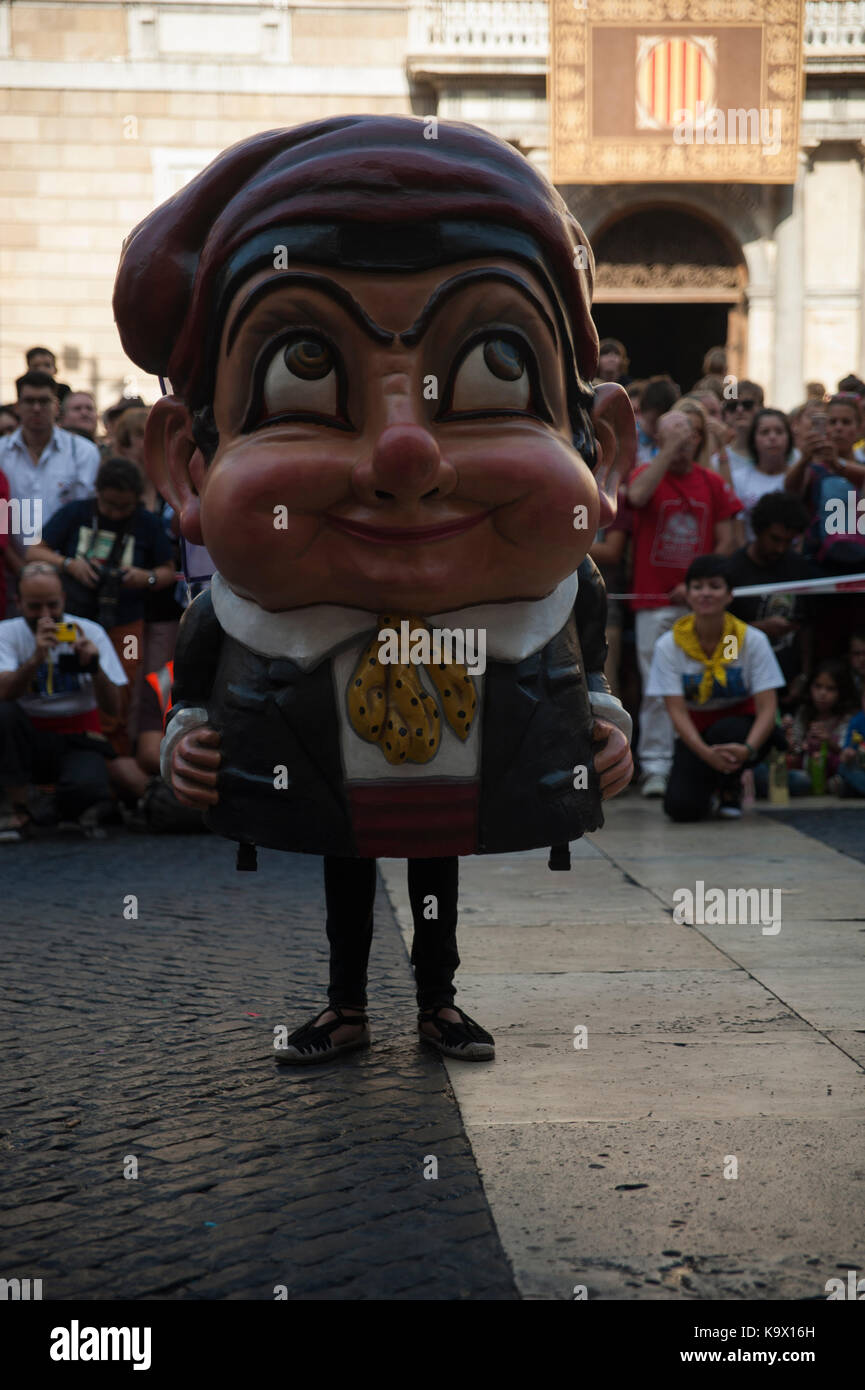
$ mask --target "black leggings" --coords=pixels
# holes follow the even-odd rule
[[[460,963],[456,943],[458,884],[458,858],[408,859],[408,884],[414,927],[411,961],[415,973],[417,1003],[421,1009],[452,1004],[456,993],[452,979]],[[332,1004],[365,1008],[368,963],[373,931],[373,909],[376,886],[376,860],[330,857],[323,859],[327,913],[327,934],[330,945],[330,979],[328,998]]]
[[[720,773],[701,759],[676,737],[672,765],[663,802],[665,812],[673,821],[688,822],[702,819],[707,815],[713,793],[734,792],[739,788],[742,769],[726,774]],[[702,732],[703,741],[710,745],[745,742],[754,720],[746,715],[722,717]],[[766,757],[774,743],[772,735],[745,766],[752,767]]]

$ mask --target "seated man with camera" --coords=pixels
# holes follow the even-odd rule
[[[57,820],[77,819],[95,804],[111,800],[107,760],[114,757],[113,749],[100,730],[99,710],[111,715],[118,711],[127,676],[107,634],[96,622],[65,613],[63,586],[50,563],[35,562],[25,565],[19,577],[19,604],[22,616],[0,622],[0,790],[4,790],[14,812],[7,828],[13,835],[27,828],[32,819],[26,803],[28,785],[54,785]]]
[[[46,561],[56,568],[64,586],[66,612],[98,622],[106,630],[122,662],[130,688],[134,687],[144,643],[145,597],[177,583],[171,545],[157,514],[147,511],[142,504],[144,477],[135,462],[112,456],[101,463],[95,481],[96,496],[64,505],[45,526],[41,543],[32,547],[32,559]],[[125,725],[126,709],[121,709],[116,718],[102,718],[102,729],[122,757],[132,752]]]

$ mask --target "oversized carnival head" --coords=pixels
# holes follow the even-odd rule
[[[557,192],[523,157],[499,139],[468,125],[402,117],[350,116],[260,134],[232,147],[135,229],[125,243],[113,299],[125,352],[145,371],[169,378],[172,393],[157,403],[147,424],[146,453],[150,478],[178,509],[186,539],[205,546],[230,588],[274,612],[321,602],[432,614],[484,602],[543,597],[576,568],[613,509],[606,496],[634,457],[634,422],[629,400],[618,385],[591,388],[599,342],[590,314],[593,259],[587,240]]]

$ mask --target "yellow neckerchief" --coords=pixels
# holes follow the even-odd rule
[[[729,612],[725,612],[722,634],[711,656],[707,658],[696,631],[694,613],[676,620],[672,629],[674,641],[687,656],[702,663],[704,668],[697,696],[697,703],[703,704],[709,699],[715,682],[725,688],[727,683],[726,667],[730,662],[739,658],[744,644],[747,625]],[[735,649],[731,651],[732,645],[727,641],[731,636],[735,638]],[[725,647],[729,654],[725,655]]]

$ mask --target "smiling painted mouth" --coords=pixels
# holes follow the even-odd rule
[[[337,530],[374,544],[410,544],[443,539],[469,530],[478,525],[488,516],[490,512],[479,512],[469,517],[435,526],[408,528],[388,526],[374,526],[327,514],[324,519]]]

